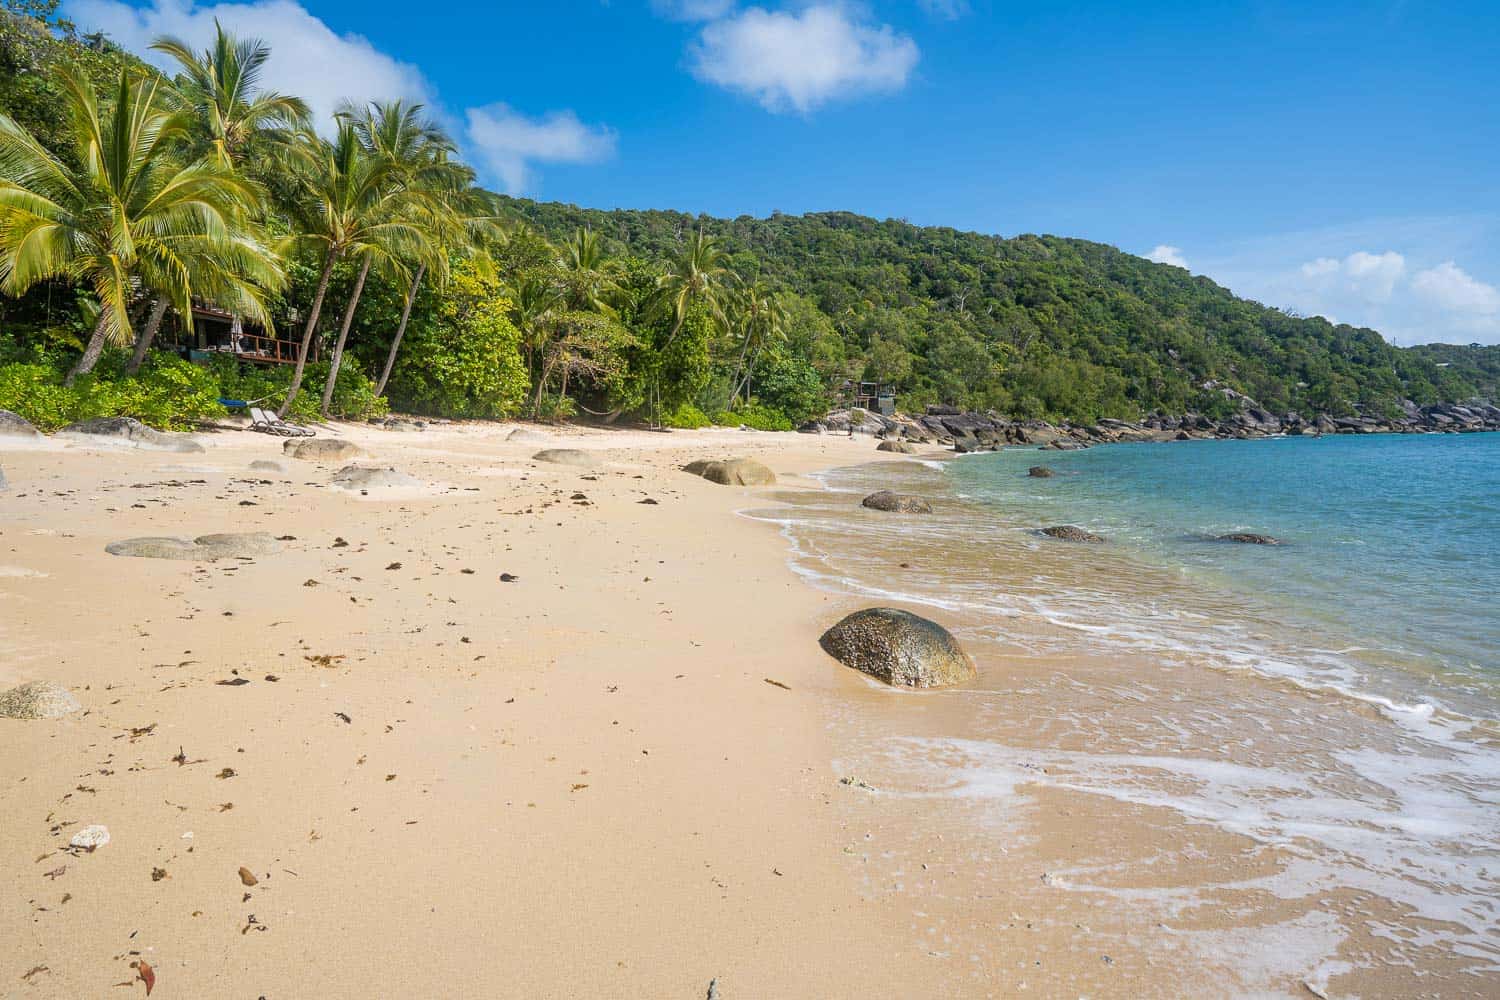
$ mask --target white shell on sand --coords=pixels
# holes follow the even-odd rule
[[[91,825],[78,831],[70,840],[71,847],[92,851],[109,843],[111,839],[110,834],[106,826],[102,825]]]

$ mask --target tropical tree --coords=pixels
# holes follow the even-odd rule
[[[289,207],[296,229],[294,242],[319,248],[324,261],[300,342],[291,384],[278,414],[285,417],[300,390],[307,359],[334,266],[346,256],[360,259],[360,273],[351,305],[355,305],[369,268],[377,261],[393,276],[405,275],[402,260],[421,257],[429,237],[407,191],[393,180],[395,169],[387,159],[369,154],[354,127],[342,119],[332,142],[304,132],[291,147],[285,163],[297,175],[297,194]],[[347,310],[335,351],[335,365],[340,358],[353,308]],[[329,375],[330,385],[336,377],[336,367]]]
[[[748,402],[750,378],[761,353],[768,345],[783,343],[787,338],[788,315],[785,306],[763,279],[758,275],[740,281],[729,296],[730,307],[726,312],[730,319],[730,325],[741,341],[741,348],[730,383],[731,389],[727,404],[732,406],[743,391]]]
[[[189,159],[212,158],[225,169],[238,169],[240,159],[254,141],[285,141],[295,128],[306,124],[310,112],[302,99],[259,89],[258,84],[271,49],[259,39],[239,39],[226,32],[216,19],[214,44],[199,54],[179,39],[163,36],[150,47],[173,57],[182,68],[163,97],[184,115],[186,127],[183,137]],[[167,309],[167,299],[157,296],[139,333],[126,371],[132,375],[139,369],[158,331]]]
[[[701,306],[718,326],[724,327],[723,290],[729,272],[725,256],[716,237],[706,236],[701,227],[677,253],[668,257],[666,271],[658,277],[658,302],[671,318],[671,327],[664,341],[656,350],[663,355],[674,344],[694,306]],[[658,375],[652,380],[651,399],[653,419],[659,416],[660,380]]]
[[[521,344],[528,372],[538,387],[542,382],[540,364],[544,357],[546,346],[554,330],[556,316],[564,307],[563,298],[557,286],[545,275],[529,270],[512,275],[507,290],[510,304],[509,317],[521,335]]]
[[[256,236],[252,222],[259,200],[255,188],[219,163],[203,159],[185,165],[172,155],[172,147],[188,127],[183,115],[166,108],[157,83],[122,70],[110,107],[103,110],[92,85],[79,75],[62,72],[72,148],[66,160],[52,155],[26,130],[0,113],[0,289],[13,296],[44,280],[62,276],[91,288],[101,306],[91,336],[66,381],[93,370],[107,342],[128,343],[132,329],[130,305],[139,294],[162,297],[191,324],[191,298],[198,294],[268,324],[264,296],[285,282],[278,259]]]
[[[261,39],[240,39],[229,33],[215,20],[216,35],[210,48],[196,53],[185,43],[173,37],[160,37],[150,47],[172,57],[182,69],[173,82],[174,96],[190,114],[189,141],[200,151],[210,153],[226,166],[234,166],[254,140],[268,138],[290,139],[295,130],[307,124],[310,114],[307,104],[299,98],[259,89],[259,80],[272,51]]]

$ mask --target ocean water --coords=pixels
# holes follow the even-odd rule
[[[949,467],[955,490],[1007,516],[1083,525],[1156,565],[1169,567],[1207,591],[1228,592],[1320,633],[1319,644],[1338,641],[1374,658],[1441,675],[1459,686],[1500,679],[1500,434],[1404,436],[1377,435],[1200,442],[1106,447],[1066,453],[1008,452],[965,458]],[[1274,548],[1208,541],[1231,531],[1270,534],[1288,543]],[[1058,474],[1049,480],[1019,477],[1032,464],[1045,464]]]
[[[1122,854],[1071,873],[1054,868],[1046,891],[1113,903],[1131,938],[1199,907],[1237,914],[1244,926],[1226,940],[1221,929],[1173,937],[1242,992],[1298,990],[1301,982],[1389,991],[1389,981],[1357,978],[1405,970],[1428,996],[1500,993],[1500,601],[1500,435],[1376,436],[1103,446],[1075,453],[1018,449],[945,461],[887,463],[836,470],[823,477],[827,489],[754,514],[782,525],[795,568],[816,585],[873,604],[901,604],[947,624],[977,659],[979,681],[948,693],[890,693],[890,713],[843,713],[841,767],[933,810],[958,810],[976,826],[976,852],[1029,839],[1020,818],[1040,787],[1088,797],[1242,839],[1279,859],[1251,880],[1243,872],[1265,860],[1252,852],[1217,870],[1167,853],[1146,864]],[[932,517],[895,516],[861,509],[859,498],[882,487],[930,496]],[[1094,546],[1040,537],[1040,527],[1075,523],[1109,539]],[[1241,531],[1274,535],[1282,546],[1218,543],[1216,535]],[[1052,479],[1026,476],[1039,463],[1056,470]]]

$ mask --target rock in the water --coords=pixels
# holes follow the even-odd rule
[[[1100,543],[1106,541],[1103,537],[1076,526],[1070,525],[1061,525],[1041,529],[1041,534],[1049,537],[1073,542]]]
[[[139,448],[184,453],[201,453],[205,451],[204,446],[187,435],[156,431],[132,417],[100,417],[74,423],[57,432],[62,436],[85,439],[107,439],[127,443]]]
[[[909,443],[901,439],[889,438],[882,441],[877,447],[877,451],[904,454],[913,454],[917,450]]]
[[[210,561],[222,558],[239,557],[250,558],[277,553],[281,546],[274,537],[265,531],[244,533],[224,533],[203,535],[191,540],[172,537],[145,537],[124,540],[106,545],[106,551],[112,555],[149,558]]]
[[[28,420],[11,411],[0,409],[0,437],[40,438],[41,434]]]
[[[91,852],[110,843],[111,838],[107,827],[98,824],[85,827],[74,834],[69,843],[71,847]]]
[[[283,473],[286,471],[284,466],[278,462],[270,460],[255,460],[250,463],[249,469],[257,471]]]
[[[1028,472],[1028,476],[1032,478],[1052,478],[1056,473],[1051,468],[1044,466],[1034,466],[1029,468]]]
[[[422,486],[421,481],[406,473],[399,471],[392,467],[370,467],[351,465],[339,470],[332,478],[332,485],[345,489],[355,491],[374,489],[408,488]]]
[[[81,709],[80,702],[65,688],[51,681],[37,680],[21,684],[0,694],[0,717],[19,719],[52,719],[64,716]]]
[[[544,449],[532,455],[532,460],[589,469],[596,468],[600,463],[599,458],[595,453],[579,449],[564,448]]]
[[[1265,534],[1244,532],[1237,532],[1217,536],[1216,541],[1244,544],[1267,545],[1271,546],[1285,544],[1279,539]]]
[[[304,438],[287,440],[283,446],[284,453],[291,458],[323,462],[344,461],[365,455],[362,448],[350,441],[333,438]]]
[[[879,511],[905,513],[931,513],[932,509],[930,504],[925,498],[883,490],[872,494],[863,499],[861,506]]]
[[[923,688],[951,685],[972,679],[976,673],[973,663],[948,631],[936,623],[902,610],[886,608],[871,608],[849,615],[824,633],[819,642],[823,649],[842,663],[894,685]]]
[[[751,459],[727,459],[720,461],[696,461],[684,466],[684,470],[699,475],[709,481],[722,485],[759,486],[776,484],[775,474],[763,464]]]

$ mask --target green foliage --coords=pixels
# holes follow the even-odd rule
[[[660,418],[661,424],[666,427],[677,429],[696,429],[713,425],[714,421],[695,405],[689,402],[681,402],[676,407],[669,410],[664,410]]]
[[[730,411],[722,411],[715,415],[713,422],[718,425],[729,426],[744,425],[756,430],[767,431],[791,431],[794,427],[792,420],[783,412],[755,403]]]
[[[122,371],[123,357],[111,356],[92,374],[78,378],[72,386],[63,386],[63,372],[53,365],[20,363],[0,365],[0,408],[15,411],[40,428],[49,432],[78,421],[103,416],[130,416],[159,429],[186,430],[201,421],[225,414],[217,400],[220,392],[217,380],[209,370],[165,354],[156,358],[135,377],[125,377]]]
[[[891,382],[903,406],[943,402],[1053,419],[1092,420],[1105,416],[1128,418],[1159,409],[1174,413],[1213,403],[1203,386],[1217,382],[1275,409],[1383,409],[1406,397],[1421,402],[1474,395],[1476,368],[1438,368],[1428,355],[1390,346],[1376,332],[1293,315],[1239,298],[1207,279],[1084,240],[1028,235],[1008,239],[838,213],[720,220],[667,211],[599,210],[505,198],[505,203],[540,233],[554,239],[585,225],[602,235],[606,244],[652,260],[679,253],[686,235],[702,227],[733,260],[755,260],[763,277],[786,295],[789,350],[815,368],[829,386],[857,376]]]
[[[451,282],[438,299],[434,315],[418,317],[414,314],[388,390],[399,410],[458,418],[497,418],[516,414],[525,401],[529,381],[520,355],[521,335],[509,317],[511,305],[494,279],[483,275],[470,261],[457,264]]]

